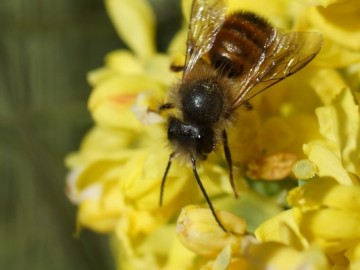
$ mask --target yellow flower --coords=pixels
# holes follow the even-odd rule
[[[228,130],[237,188],[240,194],[238,199],[233,198],[225,160],[220,153],[212,153],[198,169],[200,177],[227,233],[219,227],[209,209],[194,205],[204,204],[204,199],[196,184],[190,167],[174,160],[167,179],[162,207],[159,206],[160,185],[169,156],[164,125],[166,113],[157,113],[156,109],[166,102],[168,90],[179,81],[180,76],[169,71],[170,63],[183,64],[191,0],[182,0],[184,17],[187,22],[171,41],[166,54],[157,52],[154,41],[155,25],[154,15],[147,0],[105,0],[107,10],[117,32],[130,49],[110,52],[105,58],[104,66],[88,73],[88,80],[93,88],[88,103],[95,125],[84,138],[79,150],[67,157],[66,164],[70,171],[67,178],[67,194],[70,200],[78,205],[78,226],[111,235],[111,243],[119,269],[347,269],[357,269],[360,264],[359,225],[360,134],[359,99],[360,72],[358,63],[360,59],[358,1],[352,0],[297,1],[229,0],[229,12],[240,9],[254,11],[264,16],[276,26],[289,30],[323,32],[325,39],[324,49],[308,67],[251,100],[253,111],[239,110],[239,118],[236,124]]]
[[[350,0],[346,1],[322,1],[321,6],[314,6],[307,12],[298,24],[306,26],[310,29],[316,28],[323,33],[325,41],[323,49],[317,58],[319,64],[329,68],[346,68],[350,65],[359,63],[360,59],[360,34],[359,21],[360,3],[356,0]]]
[[[113,241],[114,253],[118,262],[118,269],[192,269],[197,269],[192,266],[196,255],[188,250],[183,246],[181,244],[174,233],[175,229],[175,225],[163,225],[148,235],[140,235],[136,237],[127,234],[123,227],[119,226],[113,236]]]
[[[304,252],[300,251],[295,248],[278,243],[274,242],[266,242],[256,245],[252,245],[246,252],[246,257],[248,261],[252,262],[250,269],[269,269],[290,270],[303,269],[326,270],[331,268],[324,253],[318,248],[314,247],[309,249]]]
[[[218,213],[220,221],[223,223],[228,232],[224,232],[215,221],[209,209],[204,209],[197,206],[188,206],[182,210],[177,223],[177,231],[180,241],[189,249],[205,257],[216,257],[221,250],[228,245],[230,245],[233,251],[239,249],[240,240],[246,231],[246,224],[243,219],[226,212],[220,212]],[[213,241],[214,238],[218,241]]]
[[[246,224],[242,219],[225,212],[218,212],[221,221],[224,222],[226,228],[230,228],[227,234],[217,225],[212,216],[210,210],[201,208],[194,206],[189,206],[183,210],[179,218],[177,226],[177,231],[181,242],[189,249],[204,257],[210,258],[207,263],[200,269],[215,269],[219,270],[232,269],[264,269],[269,268],[289,270],[303,267],[322,270],[331,268],[324,253],[318,246],[306,246],[300,243],[296,235],[292,230],[290,226],[296,227],[295,223],[289,226],[285,225],[289,220],[289,214],[281,215],[282,217],[268,222],[260,228],[256,234],[257,239],[246,233]],[[272,235],[281,228],[282,238],[289,240],[287,243],[280,241],[279,235]]]
[[[341,262],[356,262],[360,258],[354,251],[357,247],[360,240],[360,219],[359,210],[360,206],[359,202],[360,188],[341,185],[331,178],[317,178],[305,185],[297,188],[290,193],[289,200],[290,204],[294,206],[294,213],[297,220],[300,232],[306,238],[309,243],[315,243],[323,249],[332,260],[335,266]]]
[[[325,218],[329,215],[337,213],[340,215],[351,214],[353,215],[354,220],[359,219],[357,211],[359,208],[359,202],[358,195],[360,191],[359,187],[352,187],[340,185],[332,178],[318,178],[311,181],[307,184],[297,188],[291,191],[289,198],[291,204],[304,210],[303,213],[309,212],[309,217],[313,219],[312,213],[317,212],[321,213],[318,220],[314,219],[314,222],[321,221],[321,218]],[[352,235],[354,240],[358,238],[358,228],[351,226],[348,222],[352,219],[343,217],[345,218],[336,219],[332,219],[342,221],[325,228],[324,226],[319,226],[315,223],[311,224],[315,226],[304,226],[304,229],[308,235],[307,238],[313,241],[315,233],[319,233],[321,236],[330,237],[329,241],[330,245],[333,241],[340,241],[344,237],[341,235]],[[326,230],[332,230],[339,231],[336,233],[330,233]],[[336,228],[337,225],[344,228],[340,230]],[[312,229],[317,232],[311,233]]]
[[[360,194],[359,183],[360,176],[359,163],[360,154],[359,149],[360,135],[359,131],[360,125],[359,108],[354,99],[351,92],[339,75],[335,73],[330,79],[333,83],[330,87],[329,83],[318,84],[317,91],[324,102],[324,106],[319,107],[316,111],[322,136],[321,140],[311,141],[304,146],[304,151],[308,156],[308,162],[313,165],[304,167],[309,171],[303,174],[311,174],[321,176],[311,180],[306,184],[291,191],[288,198],[289,204],[293,206],[291,219],[296,221],[299,238],[304,242],[311,244],[315,244],[321,248],[331,260],[333,266],[356,267],[359,262],[359,256],[357,252],[359,240],[359,211],[360,207],[358,198]],[[303,173],[303,168],[294,168],[295,176]]]
[[[119,35],[137,55],[140,58],[145,58],[155,53],[154,32],[154,26],[155,22],[154,15],[150,10],[149,2],[138,0],[124,0],[120,1],[114,0],[105,0],[106,7],[109,15]]]
[[[320,125],[320,131],[325,139],[318,141],[313,141],[304,146],[304,150],[310,160],[317,165],[318,171],[320,176],[331,176],[341,183],[348,185],[356,184],[360,181],[352,176],[356,175],[360,175],[360,169],[359,165],[360,157],[359,152],[360,130],[360,121],[358,104],[357,106],[349,88],[345,88],[337,95],[329,105],[317,109],[317,113]]]

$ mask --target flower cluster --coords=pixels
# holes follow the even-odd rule
[[[269,1],[265,0],[229,0],[229,10],[250,10],[264,16],[276,26],[291,31],[314,31],[323,33],[325,42],[321,52],[304,70],[278,84],[252,100],[253,110],[240,112],[238,122],[228,132],[235,170],[236,185],[240,195],[238,199],[233,198],[224,159],[220,153],[213,153],[199,168],[199,175],[216,209],[220,219],[229,232],[224,232],[218,225],[208,208],[199,206],[204,204],[204,199],[196,184],[190,168],[175,161],[167,179],[163,203],[159,206],[160,183],[171,151],[167,146],[165,124],[166,116],[153,111],[166,101],[168,89],[181,78],[169,70],[171,63],[183,61],[186,41],[187,25],[173,39],[166,53],[156,52],[154,39],[155,25],[154,14],[146,0],[105,0],[108,13],[119,35],[130,49],[110,52],[106,57],[104,66],[89,73],[88,80],[93,88],[88,104],[95,125],[84,138],[79,150],[66,158],[66,164],[70,170],[67,181],[67,191],[69,199],[78,205],[78,227],[112,235],[112,246],[120,269],[359,269],[360,263],[360,117],[358,104],[360,100],[360,2],[356,0]],[[192,0],[182,0],[183,10],[187,21]]]

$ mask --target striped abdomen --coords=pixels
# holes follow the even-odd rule
[[[252,13],[248,12],[243,12],[230,15],[225,21],[222,27],[217,35],[213,45],[209,52],[210,61],[213,66],[218,69],[226,75],[230,77],[238,77],[246,73],[257,63],[269,41],[275,32],[273,27],[263,19]]]

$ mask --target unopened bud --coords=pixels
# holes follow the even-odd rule
[[[224,211],[217,211],[217,215],[221,222],[227,230],[227,233],[221,228],[215,220],[213,215],[209,209],[198,206],[191,205],[184,208],[183,209],[177,221],[177,233],[180,240],[186,248],[200,255],[207,257],[214,258],[223,250],[225,246],[230,244],[233,252],[237,252],[240,250],[241,240],[246,232],[246,223],[244,219]]]

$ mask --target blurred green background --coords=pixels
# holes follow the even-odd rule
[[[106,14],[102,0],[0,0],[0,208],[0,269],[115,269],[106,237],[84,230],[79,238],[74,238],[76,209],[67,199],[64,191],[66,170],[64,166],[64,155],[77,149],[83,135],[93,124],[86,107],[86,103],[91,89],[86,82],[86,72],[103,65],[103,58],[107,52],[124,46],[117,36]],[[180,4],[178,0],[151,0],[158,20],[157,38],[160,50],[164,50],[170,38],[180,25]]]

